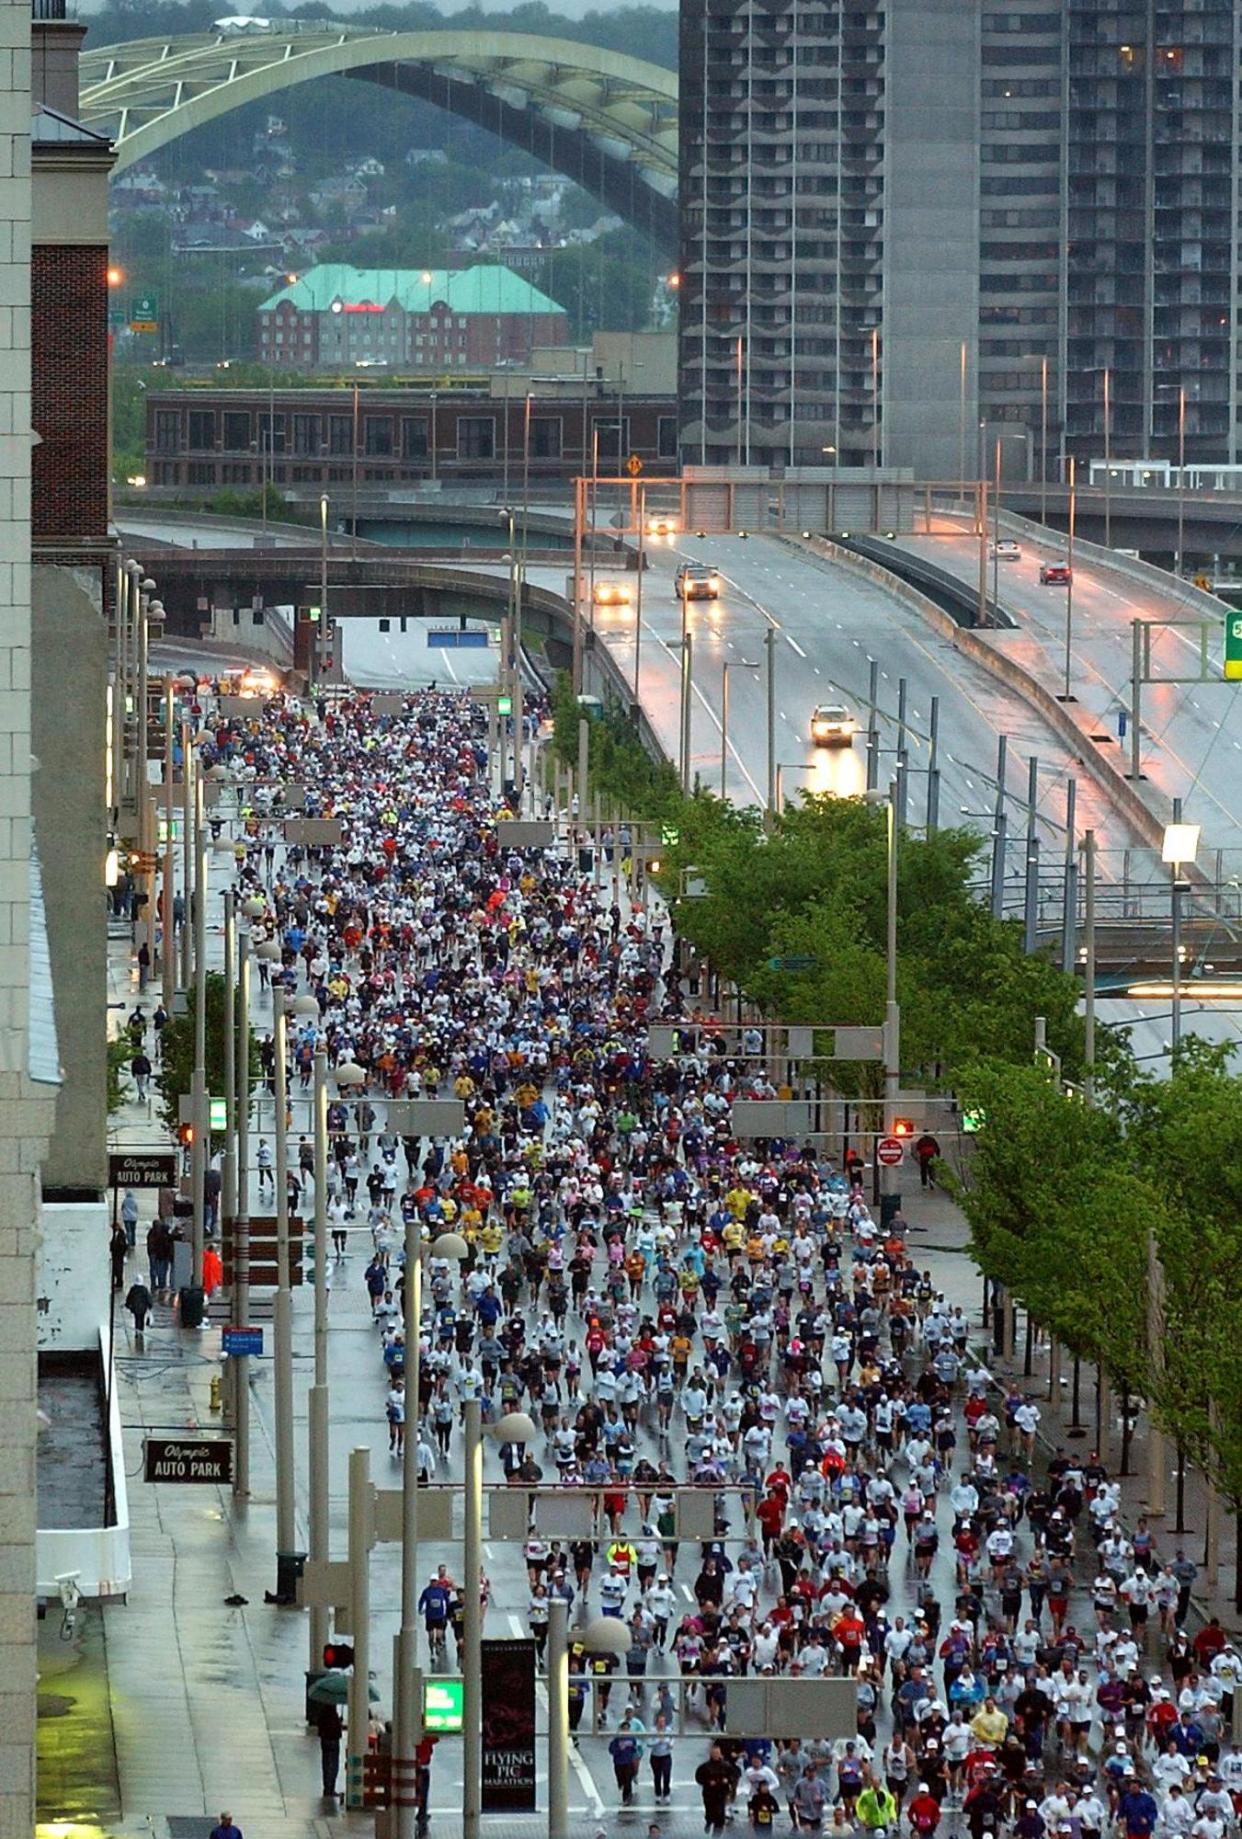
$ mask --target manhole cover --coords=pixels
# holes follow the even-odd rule
[[[60,1694],[39,1694],[37,1702],[37,1715],[39,1719],[66,1716],[75,1708],[76,1700],[68,1696]]]

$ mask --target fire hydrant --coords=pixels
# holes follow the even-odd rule
[[[221,1408],[221,1375],[213,1375],[210,1381],[209,1407],[212,1412],[219,1412]]]

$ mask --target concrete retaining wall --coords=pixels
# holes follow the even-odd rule
[[[975,661],[996,680],[1017,694],[1054,732],[1144,843],[1159,849],[1172,809],[1153,786],[1141,793],[1090,739],[1086,726],[1087,717],[1074,706],[1062,704],[1034,675],[1002,649],[1006,635],[987,635],[958,625],[933,601],[877,563],[869,562],[828,539],[814,539],[802,546],[876,584],[906,604],[961,653]]]
[[[1176,598],[1188,614],[1222,621],[1231,608],[1218,597],[1152,564],[1076,536],[1074,546],[1075,557],[1103,567],[1142,586]],[[1001,511],[1000,522],[1014,535],[1043,543],[1062,554],[1068,554],[1068,536],[1056,530],[1012,512]]]

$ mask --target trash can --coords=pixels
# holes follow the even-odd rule
[[[276,1602],[285,1606],[295,1605],[297,1600],[297,1586],[303,1575],[306,1557],[304,1552],[277,1553],[277,1575]]]
[[[205,1294],[201,1285],[184,1285],[178,1292],[178,1303],[181,1327],[185,1329],[199,1329],[203,1324],[205,1313]]]

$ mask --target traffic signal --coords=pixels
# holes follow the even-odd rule
[[[191,1147],[194,1141],[194,1127],[192,1123],[184,1122],[178,1125],[178,1140],[185,1147]]]
[[[352,1667],[355,1658],[354,1647],[350,1644],[330,1641],[323,1646],[323,1663],[326,1668],[340,1669]]]
[[[900,1138],[911,1137],[914,1133],[915,1127],[913,1119],[903,1117],[894,1118],[892,1134]]]

